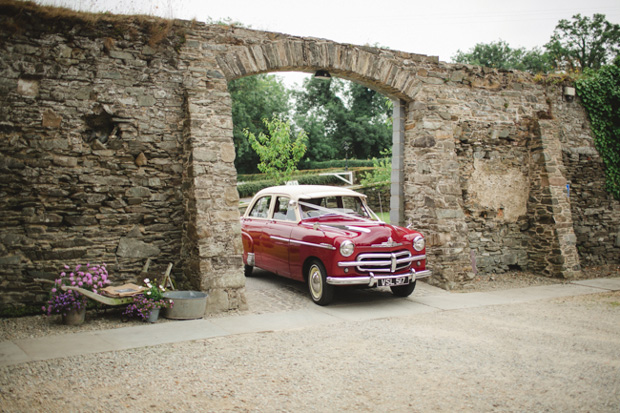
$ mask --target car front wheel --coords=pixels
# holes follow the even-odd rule
[[[392,286],[390,287],[392,292],[395,296],[402,297],[406,297],[412,294],[415,289],[416,283],[418,281],[414,281],[411,283],[406,285],[396,286]]]
[[[334,287],[326,283],[326,271],[323,264],[317,260],[312,260],[308,269],[307,278],[310,295],[313,301],[317,304],[323,306],[327,305],[332,302],[334,291]]]

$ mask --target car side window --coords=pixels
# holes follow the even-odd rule
[[[259,218],[268,218],[270,204],[271,200],[271,196],[269,195],[263,197],[256,201],[249,215],[250,217]]]
[[[290,207],[290,199],[287,197],[278,197],[276,200],[273,219],[279,220],[296,221],[297,219],[295,213],[294,208]]]

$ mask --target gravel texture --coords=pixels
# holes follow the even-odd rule
[[[514,305],[493,306],[360,322],[344,322],[334,325],[295,330],[248,334],[45,361],[0,368],[0,412],[116,411],[221,411],[244,412],[357,411],[578,411],[617,412],[620,402],[620,291]],[[2,319],[0,339],[70,333],[67,327],[41,317],[28,317],[20,319]],[[268,304],[258,309],[251,301],[266,302],[270,293],[276,301],[284,295],[289,297],[284,305],[296,308],[308,304],[302,288],[294,283],[273,281],[282,294],[263,287],[247,292],[251,311],[270,311]],[[110,314],[106,317],[92,318],[77,330],[128,326]],[[470,290],[483,291],[497,283],[521,287],[523,280],[511,283],[500,276],[494,281],[481,279]],[[607,275],[618,276],[616,268]]]

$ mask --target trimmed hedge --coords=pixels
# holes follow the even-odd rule
[[[317,169],[340,168],[344,168],[348,165],[350,168],[361,167],[373,167],[373,159],[368,160],[350,159],[348,160],[339,160],[317,161],[301,161],[299,165],[299,169]]]
[[[259,181],[247,182],[238,185],[237,188],[240,198],[252,197],[256,193],[262,189],[265,188],[276,185],[275,181],[269,180],[263,180]],[[343,182],[335,176],[331,175],[326,176],[310,175],[308,176],[301,176],[293,178],[296,180],[302,185],[329,185],[340,184]]]
[[[325,169],[302,170],[298,171],[293,175],[292,180],[298,180],[307,175],[320,175],[321,173],[338,172],[342,172],[344,168],[323,168]],[[244,183],[260,181],[266,181],[265,174],[237,174],[237,181],[242,184]],[[371,166],[367,167],[363,166],[361,167],[350,167],[349,170],[353,172],[358,176],[358,172],[368,172],[374,170],[375,168]]]

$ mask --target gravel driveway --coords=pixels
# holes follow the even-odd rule
[[[343,411],[401,412],[504,411],[576,411],[617,412],[620,408],[620,292],[615,292],[534,302],[430,313],[362,322],[343,322],[336,325],[295,330],[240,335],[25,364],[0,369],[0,412],[126,411],[151,412],[196,411],[266,412]],[[307,304],[297,299],[297,286],[284,283],[280,287],[290,292],[286,306],[302,306]],[[268,296],[259,283],[251,297]],[[272,291],[275,300],[282,294]]]

